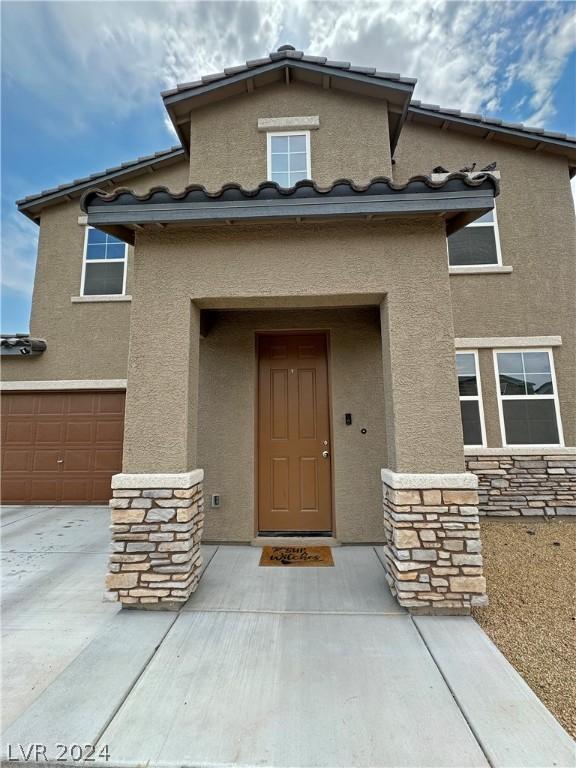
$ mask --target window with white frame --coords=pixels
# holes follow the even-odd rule
[[[539,349],[537,350],[516,350],[494,351],[498,391],[498,399],[503,445],[563,445],[563,439],[553,359],[551,350]]]
[[[299,180],[311,178],[310,141],[310,131],[299,131],[295,132],[267,132],[267,171],[268,179],[277,183],[282,187],[288,188],[294,186]]]
[[[485,437],[484,417],[477,351],[456,352],[456,365],[458,380],[461,414],[464,442],[464,446],[485,446],[486,442]]]
[[[498,266],[502,264],[500,244],[496,211],[494,209],[472,223],[448,237],[448,247],[449,265],[453,267]]]
[[[81,295],[85,296],[96,295],[121,295],[125,293],[126,279],[127,247],[125,243],[114,237],[91,227],[87,227],[86,231],[82,275]]]

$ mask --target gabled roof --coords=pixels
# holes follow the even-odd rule
[[[86,189],[122,178],[126,179],[139,174],[144,169],[154,170],[176,162],[185,156],[184,149],[178,145],[149,155],[140,157],[134,160],[125,162],[120,165],[109,168],[55,187],[46,189],[38,193],[30,195],[16,201],[19,210],[34,221],[38,222],[41,208],[50,203],[65,197],[71,198],[80,196]]]
[[[88,216],[88,223],[129,243],[134,243],[135,230],[148,226],[157,227],[210,224],[225,225],[255,221],[296,221],[351,217],[371,220],[375,217],[406,216],[444,216],[449,234],[494,208],[494,198],[499,192],[499,180],[492,173],[455,173],[413,177],[401,185],[386,177],[378,177],[361,186],[349,179],[341,179],[324,188],[309,180],[298,181],[293,188],[283,188],[274,182],[264,182],[251,191],[235,183],[227,184],[214,193],[199,185],[190,185],[181,192],[171,192],[167,187],[157,186],[142,195],[128,189],[122,188],[111,191],[91,190],[83,196],[81,206]]]
[[[533,149],[561,155],[569,159],[571,176],[576,174],[576,137],[488,117],[409,100],[416,81],[398,74],[378,71],[374,68],[357,67],[347,62],[329,60],[324,57],[308,56],[290,46],[283,46],[261,59],[251,60],[240,66],[226,68],[223,72],[204,76],[195,82],[185,83],[163,93],[164,102],[183,144],[146,156],[26,197],[17,201],[19,210],[38,224],[43,206],[79,196],[88,189],[128,179],[147,169],[152,170],[178,161],[185,157],[189,130],[188,119],[181,123],[179,119],[195,108],[220,98],[249,91],[254,88],[284,78],[290,78],[383,98],[388,101],[391,144],[393,149],[405,120],[457,130],[490,140],[494,139]]]
[[[325,57],[309,56],[287,44],[263,58],[250,60],[239,66],[227,68],[222,72],[205,76],[196,81],[182,84],[162,93],[164,103],[175,129],[185,148],[189,147],[189,118],[191,110],[224,98],[242,94],[278,81],[290,82],[297,81],[315,84],[326,89],[337,89],[386,100],[388,104],[390,140],[392,151],[395,147],[404,121],[416,80],[393,73],[378,71],[374,68],[358,67],[348,62],[329,60]]]
[[[483,138],[500,140],[537,150],[544,150],[568,157],[571,162],[571,175],[576,174],[576,137],[558,132],[547,131],[541,128],[527,126],[522,123],[510,123],[494,117],[471,113],[466,113],[459,110],[443,108],[437,105],[423,103],[414,99],[409,106],[407,120],[442,127],[449,127],[477,135]]]

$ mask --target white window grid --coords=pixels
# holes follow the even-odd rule
[[[464,444],[464,448],[486,447],[487,443],[486,438],[484,410],[483,403],[481,379],[480,372],[478,351],[467,349],[465,350],[456,350],[456,355],[461,354],[472,354],[474,358],[475,371],[476,381],[477,395],[459,395],[460,401],[478,401],[482,443],[478,444]]]
[[[485,221],[487,222],[476,221],[466,225],[466,228],[485,227],[492,227],[494,231],[495,243],[497,259],[496,263],[484,264],[451,265],[449,259],[448,237],[446,240],[446,245],[448,265],[450,270],[476,270],[480,267],[495,267],[503,265],[497,212],[496,202],[492,211],[493,221]]]
[[[502,446],[517,448],[528,448],[536,446],[545,447],[565,447],[560,408],[557,383],[555,371],[553,352],[552,348],[539,348],[499,348],[493,350],[493,361],[495,374],[498,408]],[[526,444],[508,443],[507,440],[503,409],[503,401],[510,400],[536,400],[539,399],[554,400],[555,412],[559,442],[553,444],[531,443]],[[547,353],[549,361],[553,390],[553,394],[530,394],[502,395],[500,385],[500,374],[498,360],[498,353],[530,353],[528,352]],[[522,357],[523,371],[525,376],[524,361]]]
[[[87,262],[90,264],[105,263],[123,263],[124,267],[123,272],[123,277],[122,294],[113,294],[116,295],[126,295],[127,267],[127,254],[128,248],[127,244],[124,244],[124,257],[121,259],[93,259],[87,260],[87,252],[89,235],[89,231],[95,227],[89,226],[85,226],[85,232],[81,277],[81,287],[80,296],[84,296],[86,268]]]
[[[267,131],[267,179],[272,181],[272,137],[279,137],[304,136],[306,141],[306,179],[312,179],[311,164],[310,139],[310,131]]]

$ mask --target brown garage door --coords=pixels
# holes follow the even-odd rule
[[[7,503],[101,503],[110,500],[110,477],[121,470],[125,395],[123,392],[75,392],[5,393],[1,397],[2,435],[2,502]]]

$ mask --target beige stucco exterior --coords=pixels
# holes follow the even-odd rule
[[[408,123],[403,130],[396,153],[395,178],[403,182],[412,175],[439,165],[454,171],[476,161],[478,169],[496,160],[501,176],[501,193],[497,199],[496,206],[503,264],[514,268],[512,273],[485,275],[452,275],[450,281],[455,332],[457,337],[481,337],[561,335],[563,344],[554,350],[554,355],[566,446],[576,444],[576,277],[576,226],[567,159],[516,147],[499,141],[479,140],[453,130],[444,130]],[[492,446],[501,446],[491,351],[484,350],[480,352],[488,443]]]
[[[207,509],[205,534],[208,539],[249,541],[255,532],[256,333],[261,330],[327,329],[329,335],[329,367],[331,388],[332,453],[334,518],[336,535],[346,542],[381,541],[384,535],[380,509],[381,491],[379,471],[386,458],[381,342],[378,310],[374,308],[341,308],[324,310],[250,311],[218,312],[205,339],[200,344],[200,383],[198,449],[198,464],[204,468]],[[210,509],[210,498],[213,493],[221,494],[221,508]],[[346,427],[343,415],[349,411],[353,416],[353,424]]]
[[[132,305],[132,331],[140,365],[129,367],[127,408],[128,421],[138,426],[127,427],[124,460],[126,472],[149,471],[153,463],[159,471],[185,471],[194,460],[179,450],[175,466],[172,444],[174,430],[180,430],[178,407],[162,409],[163,383],[169,383],[172,359],[165,360],[163,369],[158,371],[157,352],[169,333],[173,344],[185,344],[190,301],[201,307],[252,306],[255,298],[275,297],[276,306],[288,308],[305,297],[312,308],[320,300],[326,305],[360,302],[363,295],[383,297],[385,313],[402,332],[383,333],[384,378],[389,400],[388,417],[394,421],[394,430],[389,430],[389,461],[397,471],[461,471],[463,464],[460,423],[454,370],[452,317],[442,222],[415,220],[371,225],[366,223],[240,227],[138,233],[136,245],[135,290]],[[180,408],[190,408],[188,393],[181,391]],[[434,314],[429,313],[430,303],[437,305]],[[416,388],[409,382],[419,376]]]
[[[254,534],[255,341],[257,330],[320,329],[329,331],[335,533],[343,542],[382,540],[380,467],[403,473],[459,473],[465,469],[454,358],[454,338],[560,335],[563,341],[554,354],[566,446],[576,443],[576,238],[567,162],[559,157],[407,122],[391,165],[386,102],[293,82],[290,86],[274,85],[202,108],[191,115],[191,159],[143,175],[127,185],[140,192],[161,184],[178,191],[192,181],[213,190],[232,180],[252,189],[266,177],[266,133],[257,130],[257,118],[319,115],[320,129],[311,131],[312,176],[321,186],[345,176],[360,184],[382,174],[401,182],[441,164],[452,171],[476,161],[479,168],[496,159],[503,189],[497,207],[503,262],[512,273],[449,275],[444,225],[440,218],[245,226],[150,228],[137,232],[135,248],[129,248],[127,290],[132,302],[72,303],[79,294],[85,227],[78,224],[78,199],[45,208],[42,219],[30,333],[48,340],[48,350],[38,358],[6,360],[2,378],[10,381],[128,379],[123,472],[180,473],[201,466],[205,471],[205,494],[221,493],[222,506],[206,515],[206,539],[248,541]],[[488,446],[499,447],[501,442],[491,349],[479,351]],[[214,311],[201,339],[202,311]],[[353,412],[353,427],[344,426],[343,413]]]
[[[192,112],[191,124],[190,182],[202,184],[212,191],[233,180],[251,189],[266,179],[267,167],[266,133],[258,131],[258,118],[281,117],[319,116],[320,129],[310,131],[312,177],[319,185],[328,185],[338,178],[347,177],[359,183],[365,183],[375,176],[391,176],[391,163],[386,102],[300,83],[293,83],[289,86],[274,84],[245,95],[226,100]]]
[[[127,370],[130,315],[130,302],[72,303],[71,299],[80,295],[86,226],[77,222],[82,213],[78,199],[47,207],[42,213],[38,249],[30,325],[30,333],[46,340],[48,348],[42,356],[25,359],[16,357],[3,360],[3,379],[12,381],[29,380],[70,380],[125,379]],[[188,165],[184,159],[178,164],[143,175],[130,183],[130,187],[140,192],[146,191],[151,185],[165,185],[172,189],[183,189],[187,183]],[[128,248],[126,294],[131,295],[133,280],[134,248]]]

